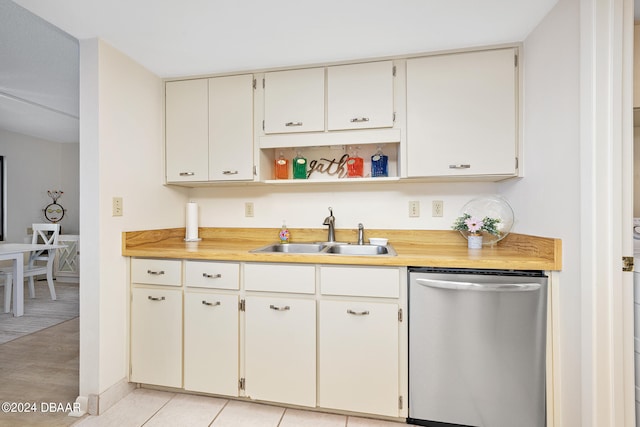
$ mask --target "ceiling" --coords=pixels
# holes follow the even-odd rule
[[[390,56],[522,41],[535,27],[558,0],[287,0],[55,0],[0,0],[0,128],[12,130],[21,122],[26,128],[21,133],[47,133],[46,139],[63,141],[69,139],[69,131],[77,139],[78,105],[78,40],[99,37],[160,77],[198,75]],[[45,126],[53,126],[49,134],[46,130]]]

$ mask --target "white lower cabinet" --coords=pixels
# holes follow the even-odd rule
[[[185,390],[232,396],[238,396],[239,366],[239,322],[238,295],[197,292],[185,292],[184,315],[184,386]]]
[[[131,370],[130,379],[135,382],[172,387],[182,387],[182,290],[166,288],[139,288],[135,287],[132,291],[131,316]]]
[[[402,320],[402,312],[406,307],[406,268],[272,263],[245,263],[135,258],[131,262],[132,280],[130,378],[132,382],[179,388],[189,391],[308,407],[392,417],[406,416],[407,372],[406,325]]]
[[[348,301],[330,301],[324,300],[319,303],[318,343],[319,347],[318,376],[318,406],[328,408],[397,417],[399,412],[399,368],[398,305],[391,303]]]
[[[254,399],[312,407],[316,407],[316,303],[314,299],[261,296],[247,296],[245,310],[245,388],[247,396]]]

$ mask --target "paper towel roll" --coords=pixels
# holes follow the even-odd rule
[[[185,241],[195,241],[199,240],[198,235],[198,207],[197,203],[193,202],[188,202],[186,208],[186,232]]]

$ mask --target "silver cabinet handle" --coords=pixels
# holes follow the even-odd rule
[[[195,174],[195,172],[181,172],[180,171],[179,176],[194,176]]]
[[[450,164],[449,167],[451,169],[468,169],[470,168],[470,164]]]
[[[303,122],[288,122],[284,124],[286,127],[301,126],[303,125]]]
[[[155,301],[164,301],[165,299],[165,297],[164,296],[160,297],[156,297],[148,296],[148,300]]]
[[[208,278],[220,278],[223,276],[220,274],[211,274],[203,273],[203,277]]]
[[[354,123],[367,122],[369,121],[369,118],[365,117],[356,117],[351,119],[350,122]]]
[[[162,270],[158,271],[147,270],[147,273],[151,275],[163,275],[166,273]]]
[[[238,174],[238,171],[237,170],[233,171],[229,170],[226,170],[222,172],[224,176],[225,175],[234,175]]]
[[[453,290],[483,291],[486,292],[503,292],[526,291],[535,291],[540,289],[541,285],[537,283],[482,283],[462,282],[417,278],[416,282],[421,285],[428,287],[440,289]]]
[[[209,302],[205,300],[203,300],[202,303],[203,305],[210,306],[220,306],[221,304],[221,302],[219,301],[214,302],[216,303]]]
[[[361,316],[368,315],[371,313],[367,310],[359,312],[354,311],[350,309],[347,309],[347,313],[352,315]]]
[[[270,309],[278,311],[286,311],[290,310],[290,306],[279,307],[274,305],[270,305]]]

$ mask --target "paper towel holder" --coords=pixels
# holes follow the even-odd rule
[[[198,207],[197,203],[191,201],[187,203],[186,210],[186,221],[185,236],[184,241],[189,242],[196,242],[202,240],[202,239],[198,237],[199,228],[198,227]]]

